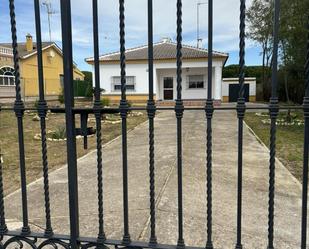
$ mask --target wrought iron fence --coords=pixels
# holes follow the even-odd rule
[[[207,101],[205,107],[195,108],[184,107],[182,97],[182,0],[175,0],[177,7],[177,99],[173,108],[156,107],[154,98],[153,77],[154,70],[153,61],[153,0],[148,0],[148,34],[149,94],[147,106],[143,107],[129,107],[126,97],[125,16],[125,0],[119,0],[120,58],[121,82],[121,99],[119,108],[103,108],[100,99],[99,41],[98,22],[98,5],[97,0],[92,0],[93,16],[94,60],[95,82],[95,94],[93,108],[74,108],[71,9],[71,0],[60,0],[61,6],[62,35],[63,43],[64,81],[65,108],[49,108],[44,95],[44,86],[40,10],[39,0],[34,0],[37,44],[38,75],[39,81],[39,99],[37,111],[40,118],[45,205],[45,233],[35,233],[30,230],[28,218],[27,188],[24,145],[23,118],[25,107],[21,97],[21,84],[20,75],[14,0],[9,0],[9,6],[11,22],[12,43],[14,58],[16,93],[15,107],[2,109],[14,111],[16,115],[18,130],[23,224],[20,231],[9,231],[6,226],[4,203],[2,175],[2,164],[0,160],[0,233],[2,241],[0,248],[7,248],[15,242],[21,246],[24,242],[32,248],[44,248],[48,246],[68,248],[88,248],[92,247],[101,248],[108,246],[135,248],[156,248],[161,249],[186,248],[183,233],[182,152],[182,120],[184,111],[197,110],[205,110],[207,126],[207,183],[207,237],[204,244],[207,249],[213,249],[212,224],[212,121],[214,112],[224,110],[236,110],[238,115],[238,184],[236,249],[242,249],[242,188],[243,148],[243,120],[247,109],[261,109],[261,107],[246,106],[244,96],[245,34],[246,0],[240,0],[240,10],[239,61],[240,69],[239,78],[240,90],[237,105],[233,107],[214,107],[212,92],[213,35],[213,0],[208,0],[208,88]],[[155,168],[154,119],[157,110],[174,110],[177,122],[177,153],[178,185],[178,245],[159,244],[156,233],[155,183]],[[149,121],[149,168],[150,234],[149,243],[131,240],[129,231],[127,137],[127,116],[129,110],[147,110]],[[123,175],[123,237],[118,240],[111,240],[106,237],[104,230],[102,159],[101,116],[106,113],[120,113],[122,121],[122,153]],[[51,218],[49,191],[49,180],[46,135],[46,115],[48,110],[53,112],[64,113],[66,118],[67,144],[67,153],[69,192],[70,224],[70,233],[66,235],[54,233]],[[78,192],[77,169],[76,136],[77,131],[82,132],[84,136],[88,135],[87,123],[82,122],[82,129],[75,129],[75,116],[81,115],[84,121],[88,114],[94,114],[96,119],[97,164],[98,210],[99,235],[95,238],[81,237],[79,233]],[[271,120],[270,133],[268,234],[268,249],[274,249],[275,158],[276,154],[276,120],[280,109],[286,109],[290,107],[279,107],[277,94],[278,38],[280,7],[280,0],[274,0],[273,54],[272,73],[272,94],[269,105],[265,110],[269,110]],[[306,69],[306,89],[303,106],[299,108],[304,110],[305,124],[304,139],[302,214],[301,248],[306,249],[307,233],[307,199],[308,177],[309,121],[309,40],[308,47]]]

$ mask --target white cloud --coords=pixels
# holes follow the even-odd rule
[[[238,51],[239,35],[239,14],[240,0],[221,0],[219,1],[214,1],[214,49],[225,52]],[[84,58],[92,56],[93,52],[92,43],[92,1],[88,0],[71,0],[72,6],[72,28],[75,60],[82,64]],[[102,53],[118,50],[119,46],[119,0],[98,0],[99,6],[100,51]],[[126,24],[126,47],[132,47],[147,43],[147,0],[126,0],[125,6]],[[168,36],[175,39],[176,35],[176,0],[154,0],[154,36],[156,41],[163,37]],[[196,4],[199,0],[183,0],[183,42],[194,46],[196,37]],[[23,40],[26,33],[30,32],[34,35],[33,1],[20,0],[16,0],[16,6],[19,35],[19,40]],[[52,18],[52,38],[60,44],[62,36],[61,32],[60,9],[59,0],[51,0],[54,9],[56,13]],[[204,40],[204,45],[207,45],[207,28],[208,8],[206,4],[200,7],[200,30],[201,36]],[[47,16],[44,7],[42,7],[42,35],[45,40],[49,39],[48,33]],[[0,17],[8,18],[8,14],[0,14]],[[4,24],[3,18],[0,18],[0,26]],[[247,42],[248,46],[253,47],[253,42]],[[0,40],[6,39],[10,39],[10,35],[5,38],[1,37]],[[250,4],[253,0],[248,0],[246,4]],[[208,0],[200,0],[204,2]]]
[[[220,1],[214,1],[214,47],[223,50],[238,49],[239,17],[239,0],[222,0]],[[126,39],[128,45],[138,45],[147,41],[147,1],[135,0],[127,0],[125,5],[126,11]],[[166,0],[154,0],[154,35],[157,40],[164,36],[176,37],[176,1]],[[118,7],[118,1],[107,1],[101,0],[99,3],[100,8],[99,12],[101,37],[107,37],[112,40],[118,40],[118,25],[119,20]],[[196,6],[197,0],[183,0],[183,26],[184,42],[190,42],[196,35]],[[91,5],[83,6],[84,0],[76,0],[72,6],[73,16],[80,17],[84,19],[86,15],[91,17]],[[207,5],[200,6],[200,25],[202,38],[207,39],[207,17],[208,12]],[[85,29],[85,36],[91,29],[91,25],[87,24],[80,25],[87,25],[89,29]],[[251,0],[247,2],[250,4]]]

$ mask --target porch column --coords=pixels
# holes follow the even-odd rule
[[[220,100],[221,102],[222,94],[222,67],[218,66],[216,66],[215,69],[214,90],[214,100]]]

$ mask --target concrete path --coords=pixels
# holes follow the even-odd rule
[[[237,121],[235,113],[222,111],[215,114],[214,119],[213,150],[213,239],[215,248],[234,248],[236,238],[237,158]],[[205,119],[204,112],[192,111],[185,113],[183,128],[183,151],[184,233],[186,245],[205,247],[206,239],[206,204]],[[157,235],[159,243],[177,243],[177,187],[175,114],[171,112],[161,112],[155,119],[155,146],[157,214]],[[266,248],[267,244],[268,170],[268,152],[245,127],[244,134],[243,226],[243,243],[246,248]],[[148,124],[144,123],[128,134],[129,191],[130,213],[130,233],[133,240],[140,240],[147,241],[149,236],[149,188],[148,155]],[[282,164],[278,162],[276,173],[276,189],[275,248],[290,249],[299,248],[300,235],[301,187]],[[104,147],[104,198],[105,228],[108,238],[121,239],[123,233],[121,139],[119,138]],[[79,173],[79,203],[81,236],[97,236],[97,198],[96,151],[78,160]],[[53,226],[56,233],[69,233],[69,228],[67,182],[67,168],[64,167],[50,174],[50,184]],[[28,191],[29,205],[29,217],[34,230],[44,228],[44,208],[43,187],[42,180],[29,185]],[[11,227],[18,225],[21,218],[20,192],[16,192],[6,198],[6,213]]]

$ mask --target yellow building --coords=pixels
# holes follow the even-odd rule
[[[20,61],[20,69],[22,89],[22,93],[24,97],[37,97],[39,92],[38,87],[38,75],[36,43],[32,42],[32,37],[29,33],[26,37],[26,43],[18,43],[18,49]],[[63,58],[61,49],[53,42],[43,42],[42,46],[43,58],[43,65],[45,92],[46,96],[57,96],[61,93],[63,85],[62,86],[63,72]],[[13,58],[13,52],[10,44],[4,43],[0,44],[0,97],[13,97],[15,94],[15,90]],[[84,80],[84,75],[74,64],[74,70],[73,74],[74,80]]]

